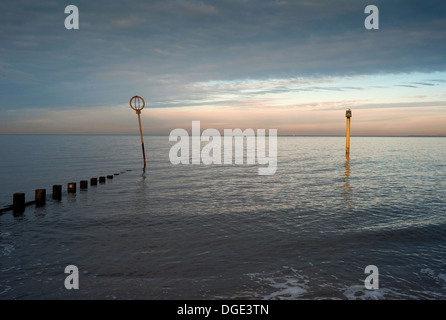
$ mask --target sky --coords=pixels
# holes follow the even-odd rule
[[[359,0],[281,1],[267,0],[203,0],[121,1],[1,0],[0,5],[0,134],[139,134],[137,116],[129,106],[130,97],[140,95],[147,101],[142,116],[143,134],[169,134],[175,127],[190,130],[192,120],[201,121],[201,128],[277,129],[279,135],[345,135],[345,109],[352,109],[352,135],[423,135],[446,136],[446,2],[438,0],[413,1],[409,0],[364,1]],[[372,4],[379,8],[379,30],[369,30],[364,27],[365,7]],[[67,30],[64,25],[67,5],[76,5],[79,10],[79,29]]]

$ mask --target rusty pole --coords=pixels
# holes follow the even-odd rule
[[[143,138],[141,122],[141,111],[145,106],[145,102],[143,98],[139,96],[135,96],[131,98],[130,102],[130,106],[134,111],[135,109],[137,116],[138,114],[138,119],[140,134],[141,143],[142,147],[143,158],[144,164],[144,170],[146,167],[146,160],[144,143]],[[133,106],[132,104],[133,101]]]

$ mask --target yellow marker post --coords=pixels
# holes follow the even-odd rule
[[[137,116],[138,114],[138,119],[140,132],[140,136],[141,140],[143,157],[144,165],[144,170],[146,167],[146,161],[144,144],[140,117],[141,111],[145,106],[145,102],[143,98],[139,96],[135,96],[130,99],[130,106],[134,111],[135,109]]]
[[[346,156],[349,160],[350,146],[350,118],[352,117],[352,113],[350,109],[347,109],[346,112],[347,123],[346,134]]]

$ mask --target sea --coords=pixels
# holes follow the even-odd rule
[[[165,136],[144,136],[147,166],[143,168],[140,137],[135,135],[0,135],[0,208],[11,206],[14,193],[23,192],[27,201],[33,201],[35,189],[46,189],[47,199],[44,207],[27,206],[23,213],[3,212],[0,216],[0,299],[44,300],[48,299],[199,300],[207,299],[304,300],[446,300],[446,137],[351,137],[350,159],[345,158],[345,137],[281,136],[277,137],[277,170],[274,175],[258,175],[260,164],[171,164],[168,154],[174,143]],[[114,178],[85,190],[79,190],[79,181],[112,174]],[[63,185],[62,200],[52,200],[52,185]],[[77,182],[77,193],[68,195],[66,185],[71,182]],[[67,289],[66,282],[75,275],[79,288]],[[76,266],[77,273],[66,272],[67,266]]]

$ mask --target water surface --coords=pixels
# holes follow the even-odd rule
[[[446,299],[446,167],[446,138],[352,137],[350,162],[344,158],[345,137],[278,137],[278,166],[275,176],[258,176],[258,165],[172,165],[168,157],[171,144],[166,137],[145,137],[148,166],[144,173],[141,168],[142,158],[138,136],[0,135],[0,207],[10,205],[14,192],[25,192],[28,200],[33,200],[35,188],[47,188],[47,205],[42,208],[27,207],[23,215],[15,216],[9,212],[0,216],[0,299],[218,299],[222,298],[269,299]],[[66,191],[66,183],[120,172],[113,180],[73,195],[64,194],[61,202],[50,200],[52,184],[62,184]],[[364,269],[368,264],[379,267],[379,290],[364,290]],[[80,270],[80,290],[66,290],[64,268],[72,263]]]

